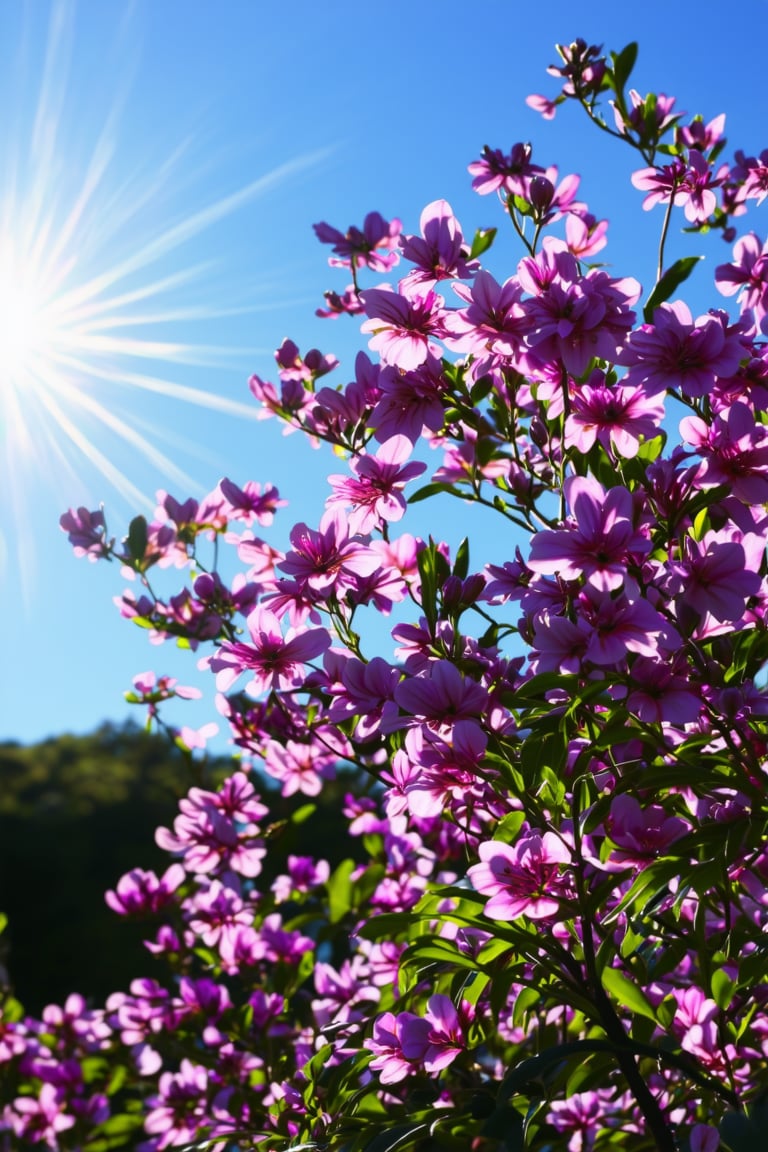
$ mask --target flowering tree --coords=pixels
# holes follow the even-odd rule
[[[201,503],[160,494],[155,519],[135,518],[121,544],[109,537],[103,511],[72,510],[61,519],[78,555],[119,561],[139,582],[119,600],[122,613],[160,640],[177,637],[211,672],[239,757],[219,787],[193,787],[157,841],[173,857],[164,876],[133,870],[105,897],[117,915],[148,917],[147,949],[164,963],[164,978],[139,978],[97,1010],[75,995],[31,1020],[8,998],[0,1033],[7,1146],[79,1149],[206,1147],[353,1152],[657,1149],[661,1152],[753,1152],[768,1141],[768,974],[765,822],[768,698],[760,685],[768,650],[765,544],[768,533],[768,247],[748,232],[714,275],[718,290],[741,305],[735,320],[719,307],[696,319],[676,294],[696,259],[665,260],[669,223],[680,208],[688,230],[736,239],[736,221],[768,194],[768,153],[722,162],[724,119],[686,121],[671,98],[627,90],[637,47],[608,56],[580,41],[559,48],[558,94],[528,98],[548,119],[569,103],[643,158],[632,182],[662,214],[657,277],[638,316],[641,285],[590,262],[606,245],[606,229],[577,198],[579,180],[534,162],[530,145],[485,151],[469,166],[476,192],[494,196],[521,245],[521,262],[502,283],[481,265],[496,229],[466,237],[446,200],[426,206],[416,235],[372,212],[360,228],[315,227],[352,284],[328,295],[320,315],[360,317],[371,354],[360,351],[351,383],[328,385],[336,359],[285,341],[276,354],[278,382],[249,382],[265,413],[345,456],[319,525],[296,524],[284,553],[259,536],[283,501],[274,487],[224,480]],[[325,782],[347,764],[361,783],[347,798],[351,857],[332,871],[325,860],[290,854],[271,887],[260,882],[265,858],[280,853],[280,832],[256,786],[267,777],[297,801],[296,822],[306,819]],[[457,549],[401,531],[408,505],[448,493],[467,518],[474,504],[493,510],[517,548],[502,565],[480,565],[465,540]],[[167,678],[142,674],[129,697],[157,719],[166,699],[189,693]],[[363,637],[366,607],[388,615],[399,604],[393,656],[371,652]],[[183,588],[163,597],[155,584],[160,568],[183,571]],[[423,442],[444,454],[423,486]],[[209,733],[182,728],[175,737],[192,751]],[[401,265],[398,285],[362,282]],[[239,572],[227,579],[219,552],[235,551]]]

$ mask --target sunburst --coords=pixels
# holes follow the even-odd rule
[[[21,566],[29,563],[32,537],[27,530],[29,479],[45,479],[61,493],[63,475],[75,476],[80,465],[96,470],[133,505],[148,503],[140,475],[148,466],[188,490],[194,483],[145,430],[137,415],[151,419],[151,404],[125,404],[125,397],[152,393],[248,418],[255,417],[254,407],[188,384],[182,366],[221,363],[232,351],[214,342],[192,345],[174,336],[233,312],[253,310],[234,303],[215,310],[201,302],[209,268],[196,259],[195,240],[217,223],[316,165],[327,153],[303,155],[266,172],[231,193],[181,214],[178,204],[172,223],[158,225],[156,203],[172,201],[175,178],[184,176],[184,145],[139,179],[120,180],[114,160],[120,155],[119,116],[112,109],[92,145],[74,156],[66,145],[74,137],[66,122],[67,94],[58,80],[73,16],[71,6],[59,1],[52,8],[47,49],[28,138],[23,147],[0,139],[0,470],[4,491],[0,514],[0,568],[3,560],[3,538],[14,524],[14,552]],[[131,467],[116,463],[119,444],[130,451]]]

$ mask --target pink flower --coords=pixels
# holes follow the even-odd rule
[[[296,581],[301,591],[308,591],[317,596],[342,595],[346,590],[355,588],[358,577],[367,577],[379,568],[379,558],[374,552],[354,536],[349,521],[340,509],[329,509],[321,519],[319,530],[313,530],[303,523],[297,524],[290,533],[292,548],[277,567],[291,579]]]
[[[289,628],[284,638],[277,617],[265,607],[259,605],[246,619],[252,643],[224,642],[209,662],[210,669],[217,673],[216,682],[219,691],[225,692],[244,671],[252,672],[252,678],[246,687],[250,695],[257,696],[270,689],[289,688],[302,683],[306,675],[305,663],[318,656],[330,646],[332,640],[324,629]]]
[[[605,247],[607,243],[606,235],[608,227],[608,220],[599,221],[593,216],[586,212],[571,212],[567,215],[565,224],[566,242],[569,251],[579,260],[584,260],[594,255]]]
[[[352,460],[350,466],[356,478],[332,474],[328,479],[334,491],[327,501],[328,505],[353,506],[347,520],[352,533],[368,534],[383,521],[394,522],[401,519],[406,509],[406,501],[402,493],[405,483],[426,471],[426,464],[416,461],[405,464],[414,449],[408,436],[396,436],[383,443],[375,455],[360,455]]]
[[[674,565],[673,589],[687,609],[705,617],[708,613],[717,621],[738,622],[743,617],[748,599],[760,590],[762,583],[759,570],[764,553],[764,541],[755,534],[740,535],[726,529],[719,532],[709,531],[698,541],[689,536],[684,537],[682,559]]]
[[[405,278],[403,285],[410,288],[418,284],[432,284],[441,279],[468,279],[479,269],[478,261],[468,261],[468,252],[459,222],[453,214],[450,204],[444,200],[436,200],[425,207],[420,218],[421,237],[407,236],[401,239],[401,251],[404,258],[417,266]]]
[[[452,1000],[445,994],[434,994],[429,1000],[427,1005],[426,1020],[431,1027],[427,1035],[427,1046],[422,1057],[424,1068],[429,1074],[434,1075],[448,1067],[466,1046],[466,1032],[474,1010],[469,1003],[463,1002],[461,1011],[457,1010]],[[409,1047],[406,1042],[403,1053],[408,1054]],[[420,1034],[417,1043],[421,1042]]]
[[[44,1083],[36,1098],[29,1096],[17,1097],[4,1114],[16,1137],[34,1144],[44,1144],[48,1149],[59,1149],[58,1135],[74,1126],[76,1119],[65,1111],[67,1101],[64,1091],[50,1083]]]
[[[495,191],[527,197],[530,178],[535,175],[543,173],[541,167],[530,163],[531,150],[530,144],[516,143],[507,157],[500,149],[491,149],[485,145],[481,159],[470,164],[467,169],[473,177],[472,188],[481,195],[486,195]]]
[[[185,879],[184,869],[178,864],[173,864],[166,871],[160,880],[153,872],[136,868],[121,877],[117,884],[115,891],[109,889],[105,894],[105,900],[108,906],[119,915],[123,915],[155,913],[170,902],[175,891]]]
[[[557,105],[557,100],[553,101],[544,96],[536,94],[531,94],[526,97],[525,103],[535,111],[540,113],[545,120],[551,120],[555,117]]]
[[[362,332],[372,334],[368,346],[379,353],[383,362],[407,371],[412,370],[423,364],[429,354],[440,356],[440,348],[432,341],[445,335],[443,298],[429,289],[420,294],[413,290],[406,292],[401,285],[401,292],[382,289],[368,289],[360,295],[366,313],[370,318],[361,327]]]
[[[270,526],[274,518],[274,513],[278,507],[285,506],[286,501],[280,499],[277,489],[270,485],[266,485],[263,492],[260,484],[248,480],[242,489],[225,477],[219,484],[219,489],[224,499],[223,511],[227,518],[242,520],[249,525],[255,521],[262,526]]]
[[[386,1012],[375,1020],[372,1038],[366,1042],[366,1047],[375,1053],[369,1067],[380,1074],[379,1078],[382,1084],[396,1084],[419,1067],[429,1043],[430,1023],[409,1012],[401,1012],[396,1016],[390,1012]]]
[[[643,202],[643,209],[648,210],[660,203],[668,203],[671,198],[676,206],[684,206],[685,217],[692,223],[704,223],[715,211],[718,202],[713,189],[722,184],[728,172],[727,167],[721,167],[716,176],[712,173],[710,164],[700,151],[694,150],[689,153],[688,164],[681,158],[676,158],[672,163],[661,168],[645,168],[634,173],[631,179],[637,189],[649,191]]]
[[[634,530],[632,496],[628,490],[620,487],[610,488],[607,493],[597,481],[589,477],[572,477],[565,481],[564,491],[574,517],[564,529],[541,531],[533,537],[528,567],[535,572],[550,574],[558,573],[563,580],[573,580],[583,575],[588,583],[600,590],[609,591],[620,588],[624,581],[630,556],[644,556],[651,549],[647,536]]]
[[[108,554],[107,542],[105,538],[105,518],[102,510],[90,511],[82,506],[77,509],[71,509],[60,517],[60,527],[65,531],[77,557],[87,556],[89,560],[94,561]]]
[[[401,229],[401,222],[395,218],[388,222],[377,211],[366,214],[362,230],[352,225],[345,234],[323,222],[313,225],[317,238],[323,243],[330,244],[338,259],[329,258],[329,263],[333,266],[358,268],[364,265],[377,272],[386,272],[398,263],[399,257],[396,251]]]
[[[632,278],[612,279],[605,272],[593,269],[582,277],[578,262],[563,242],[553,237],[546,237],[540,255],[523,259],[518,268],[519,283],[532,295],[524,304],[529,322],[526,341],[534,355],[541,361],[562,363],[568,372],[577,377],[583,376],[594,356],[614,360],[635,320],[635,313],[628,307],[639,298],[640,285]]]
[[[645,324],[632,333],[617,361],[629,369],[624,380],[625,385],[642,387],[649,396],[667,389],[677,390],[692,398],[704,397],[714,389],[717,377],[732,377],[747,354],[740,332],[728,327],[725,313],[711,313],[694,321],[686,304],[681,301],[661,304],[655,311],[653,324]]]
[[[595,370],[586,383],[575,388],[571,398],[571,411],[566,420],[565,435],[565,446],[586,454],[597,440],[609,454],[629,459],[637,456],[641,439],[648,441],[657,436],[664,414],[664,403],[651,397],[640,387],[610,386],[605,383],[605,375],[599,370]]]
[[[726,296],[737,294],[743,311],[752,310],[755,324],[759,327],[768,312],[768,241],[762,244],[755,233],[748,233],[735,244],[733,252],[735,262],[718,266],[715,271],[715,280],[719,291]]]
[[[485,906],[485,915],[493,919],[504,921],[513,920],[522,914],[534,920],[543,919],[556,915],[560,910],[562,901],[568,898],[569,888],[561,869],[571,863],[571,853],[559,836],[551,832],[542,834],[531,832],[520,836],[514,845],[494,840],[481,843],[479,849],[480,863],[469,868],[467,874],[475,890],[490,897]]]
[[[622,793],[612,800],[606,827],[611,840],[618,846],[611,853],[611,864],[630,864],[641,867],[664,852],[669,845],[690,830],[690,826],[684,819],[668,815],[661,805],[653,804],[642,806],[635,797]]]

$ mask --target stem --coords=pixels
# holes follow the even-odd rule
[[[656,287],[661,280],[663,272],[664,251],[666,239],[670,222],[672,209],[677,188],[677,182],[676,178],[673,182],[667,207],[659,243],[658,260]]]
[[[676,1136],[666,1119],[656,1099],[639,1070],[634,1056],[628,1046],[632,1043],[603,986],[598,972],[594,945],[592,919],[587,911],[584,876],[582,871],[581,840],[578,812],[574,812],[573,828],[575,853],[577,863],[576,878],[578,899],[581,907],[582,937],[585,966],[587,970],[588,982],[600,1023],[608,1038],[615,1043],[616,1060],[635,1099],[645,1118],[648,1128],[656,1143],[658,1152],[679,1152]]]

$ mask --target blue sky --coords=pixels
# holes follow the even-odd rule
[[[323,5],[179,0],[62,4],[33,0],[0,6],[0,274],[4,245],[38,260],[61,249],[59,272],[65,289],[89,284],[92,302],[117,300],[106,317],[131,316],[133,326],[101,329],[103,338],[158,342],[157,355],[140,358],[112,343],[87,360],[101,375],[87,377],[75,348],[53,411],[44,380],[1,404],[0,576],[4,595],[0,739],[30,740],[128,715],[122,696],[135,673],[151,668],[199,684],[190,657],[147,645],[146,635],[120,619],[111,599],[126,586],[115,567],[75,561],[56,521],[69,505],[105,503],[111,531],[119,536],[140,506],[84,455],[83,439],[149,500],[160,487],[180,498],[212,489],[221,476],[274,482],[290,501],[271,539],[280,546],[294,520],[318,521],[326,493],[325,478],[339,463],[271,423],[250,418],[249,374],[272,375],[272,353],[285,335],[339,356],[348,372],[362,340],[354,322],[322,322],[312,315],[326,288],[345,288],[344,274],[330,270],[310,226],[321,219],[345,230],[373,208],[416,232],[422,206],[439,196],[450,200],[466,231],[504,223],[494,198],[473,195],[466,167],[485,144],[506,149],[516,140],[532,140],[537,161],[582,174],[581,198],[611,223],[607,256],[615,273],[652,282],[660,215],[640,211],[641,195],[629,186],[633,154],[594,132],[568,107],[548,124],[524,105],[526,94],[556,89],[544,68],[555,59],[554,43],[580,36],[614,49],[638,39],[637,87],[677,95],[679,108],[710,118],[726,110],[729,147],[755,153],[765,145],[764,35],[768,2],[750,0],[739,6],[595,3],[577,20],[574,4],[556,1],[537,12],[508,2],[392,1],[385,9],[338,0]],[[687,295],[695,312],[719,302],[710,288],[713,269],[729,252],[715,237]],[[490,264],[497,275],[510,275],[521,255],[511,234],[501,234]],[[486,532],[474,560],[502,562],[513,543]],[[178,392],[203,389],[229,404],[230,412],[185,403]],[[428,528],[461,531],[457,506],[438,511]],[[147,440],[190,480],[171,476],[140,448]],[[136,385],[136,376],[162,382],[169,395]],[[202,723],[209,711],[175,714],[178,722]],[[701,242],[676,238],[679,254],[700,250]],[[0,282],[0,314],[16,306]],[[132,445],[117,434],[120,423],[136,430]],[[198,345],[195,355],[180,358],[174,347]],[[96,419],[99,404],[111,427]]]

